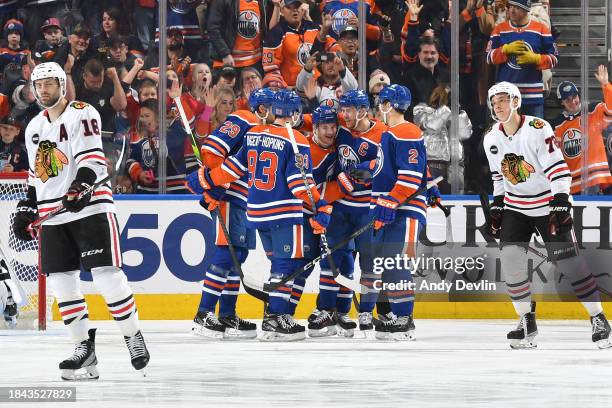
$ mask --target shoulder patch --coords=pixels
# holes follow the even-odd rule
[[[533,127],[536,129],[542,129],[545,125],[544,121],[536,118],[529,122],[529,126]]]
[[[71,103],[70,106],[71,107],[75,109],[81,110],[90,105],[86,103],[78,101],[75,101]]]

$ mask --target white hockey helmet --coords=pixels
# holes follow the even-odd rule
[[[491,113],[491,117],[497,122],[500,122],[499,118],[496,116],[492,106],[492,99],[495,95],[502,94],[507,94],[510,98],[510,105],[512,112],[518,110],[521,106],[522,100],[520,91],[517,86],[511,83],[507,82],[501,82],[492,86],[488,91],[487,104],[489,109]],[[510,114],[508,118],[504,123],[508,122],[512,115]],[[516,99],[517,101],[516,103],[512,102]]]
[[[67,81],[66,74],[61,66],[55,62],[46,62],[38,65],[33,69],[31,77],[33,93],[38,103],[45,108],[52,108],[58,104],[60,100],[66,96],[67,89],[66,84]],[[53,106],[45,106],[41,103],[40,98],[34,85],[36,80],[46,79],[47,78],[57,78],[60,88],[60,96]]]

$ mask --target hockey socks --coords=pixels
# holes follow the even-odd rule
[[[58,303],[59,311],[63,321],[68,330],[73,341],[77,344],[89,339],[88,330],[89,325],[87,304],[80,290],[79,271],[71,271],[62,273],[53,273],[48,276],[48,283],[50,288]]]
[[[240,287],[240,278],[238,272],[232,268],[229,272],[225,285],[221,293],[219,311],[219,316],[232,316],[236,314],[236,305]]]
[[[229,270],[213,264],[208,269],[206,272],[202,290],[202,296],[198,310],[201,312],[214,312],[217,303],[225,287],[230,272]]]
[[[92,269],[92,275],[94,284],[106,301],[109,310],[123,335],[127,337],[131,337],[137,334],[139,330],[138,323],[138,316],[135,302],[132,291],[128,283],[125,273],[120,269],[116,267],[101,267]]]
[[[567,259],[557,260],[559,271],[569,278],[574,292],[577,297],[581,302],[591,317],[595,316],[603,312],[603,309],[600,300],[600,295],[597,283],[594,277],[588,268],[586,262],[582,256],[575,256]]]

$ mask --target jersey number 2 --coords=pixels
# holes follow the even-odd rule
[[[247,155],[249,176],[248,187],[252,187],[254,183],[255,188],[265,191],[270,191],[274,189],[276,180],[276,174],[278,166],[278,157],[276,153],[267,151],[262,152],[258,158],[258,152],[251,150]],[[257,178],[257,167],[258,161],[262,163],[260,171],[263,178]]]
[[[100,132],[97,121],[96,119],[91,119],[91,129],[87,120],[82,120],[82,122],[84,129],[84,136],[90,136],[94,134],[96,135],[100,135]]]

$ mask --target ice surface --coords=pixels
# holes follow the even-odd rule
[[[538,350],[510,350],[504,335],[516,326],[509,320],[417,320],[417,341],[404,343],[383,342],[372,339],[310,339],[294,343],[262,343],[258,341],[207,341],[191,335],[189,321],[142,321],[142,330],[151,353],[148,377],[143,378],[132,369],[123,339],[112,321],[90,322],[98,329],[96,349],[99,362],[100,380],[83,383],[70,383],[59,380],[58,362],[72,353],[73,347],[61,323],[54,322],[46,333],[18,331],[0,331],[0,378],[2,386],[77,386],[77,403],[0,404],[0,406],[45,407],[134,407],[138,406],[183,407],[370,407],[608,407],[612,405],[612,350],[598,350],[590,340],[590,324],[586,321],[539,321]]]

